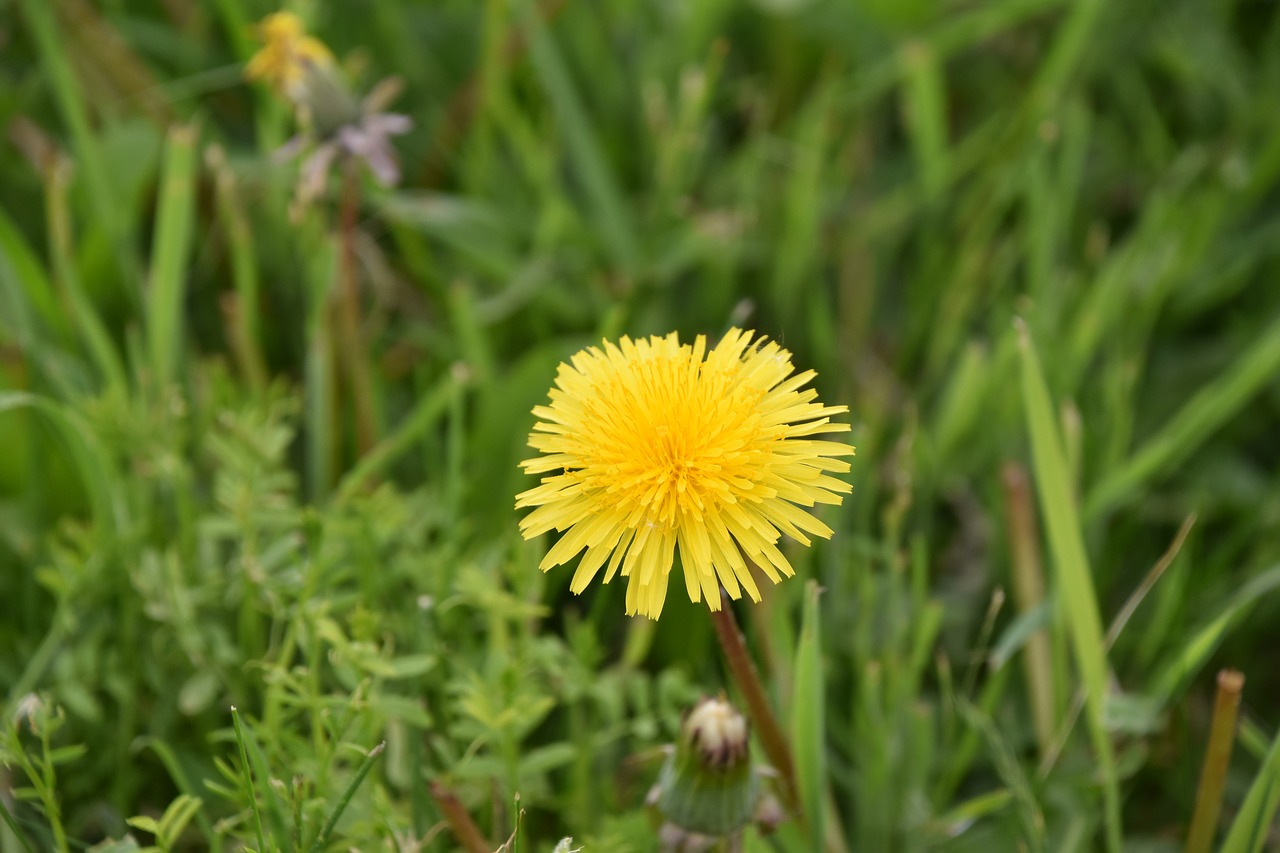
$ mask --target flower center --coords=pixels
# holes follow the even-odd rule
[[[591,448],[583,470],[585,484],[603,505],[626,516],[629,527],[651,526],[668,532],[689,519],[701,519],[708,510],[755,493],[760,473],[768,467],[768,451],[761,447],[762,432],[756,407],[763,392],[741,383],[732,388],[725,372],[702,369],[691,373],[686,359],[651,359],[612,379],[600,391],[602,405],[586,412],[584,444]]]

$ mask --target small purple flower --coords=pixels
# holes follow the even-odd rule
[[[361,101],[357,104],[334,74],[316,66],[301,89],[307,95],[298,106],[305,116],[307,131],[291,139],[276,152],[276,160],[288,160],[297,156],[313,142],[315,147],[302,162],[295,204],[302,207],[320,197],[326,189],[329,175],[335,163],[349,159],[365,163],[377,181],[384,186],[393,186],[401,179],[398,158],[389,138],[409,132],[413,122],[408,116],[381,111],[399,90],[399,81],[393,78],[382,81]]]

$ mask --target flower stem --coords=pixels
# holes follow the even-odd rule
[[[1218,675],[1218,685],[1205,759],[1197,790],[1196,801],[1184,853],[1210,853],[1222,804],[1223,789],[1234,742],[1237,716],[1244,680],[1243,675],[1237,671],[1223,670]]]
[[[799,816],[799,802],[797,797],[794,765],[789,745],[769,702],[755,665],[747,649],[744,637],[731,608],[728,594],[721,590],[720,609],[710,611],[712,622],[727,663],[742,694],[751,719],[754,723],[768,760],[780,775],[780,788],[788,810]]]
[[[376,441],[376,430],[372,392],[372,380],[361,335],[362,318],[359,299],[357,258],[355,245],[360,201],[358,165],[353,158],[347,157],[344,163],[342,196],[340,211],[341,255],[340,293],[337,307],[340,342],[339,357],[345,364],[355,416],[357,454],[362,457],[371,449]]]
[[[435,799],[461,848],[470,853],[490,853],[494,848],[488,844],[471,817],[457,797],[451,790],[439,781],[433,780],[430,786],[431,795]]]

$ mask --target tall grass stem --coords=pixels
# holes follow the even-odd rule
[[[1224,670],[1218,673],[1216,695],[1205,758],[1197,789],[1195,805],[1184,853],[1210,853],[1220,816],[1226,777],[1235,740],[1236,725],[1245,677],[1238,671]]]

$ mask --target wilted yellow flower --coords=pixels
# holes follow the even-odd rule
[[[851,486],[828,474],[848,472],[850,463],[832,457],[853,455],[853,446],[811,436],[848,431],[848,424],[832,423],[829,416],[847,412],[847,407],[820,405],[813,389],[800,390],[816,375],[812,370],[794,376],[790,353],[751,332],[733,329],[708,353],[704,336],[682,346],[675,334],[584,349],[560,366],[548,405],[533,408],[538,420],[528,442],[541,455],[520,463],[528,474],[546,474],[541,485],[517,495],[517,508],[536,507],[519,525],[526,540],[554,529],[564,534],[540,563],[544,572],[586,550],[572,579],[571,590],[580,594],[608,559],[605,583],[619,571],[628,579],[626,612],[658,619],[666,597],[668,577],[678,547],[688,594],[695,603],[704,597],[712,610],[720,609],[720,585],[736,600],[743,590],[756,602],[761,596],[743,555],[755,562],[774,583],[795,572],[777,545],[781,532],[808,546],[808,533],[828,538],[833,531],[801,507],[840,503]]]
[[[306,35],[303,23],[296,15],[288,12],[278,12],[267,16],[257,26],[264,46],[247,62],[245,73],[251,79],[261,79],[282,93],[292,96],[303,81],[308,65],[327,65],[332,63],[332,55],[326,46],[317,39]]]

